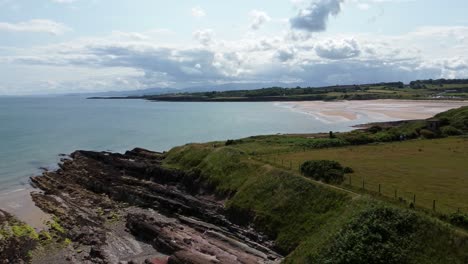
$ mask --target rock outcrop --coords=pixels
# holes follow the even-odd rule
[[[135,149],[124,154],[103,152],[77,151],[63,159],[59,169],[55,172],[45,171],[42,176],[32,177],[31,181],[33,185],[43,191],[32,193],[33,200],[42,210],[55,216],[55,222],[51,226],[59,230],[55,233],[65,241],[70,241],[67,249],[59,254],[71,263],[242,263],[279,263],[283,258],[273,251],[273,243],[252,228],[235,225],[227,219],[223,201],[210,195],[210,191],[197,176],[180,170],[163,168],[160,164],[164,158],[163,154],[141,149]],[[52,254],[45,254],[35,259],[36,263],[51,263],[58,258]]]
[[[31,257],[28,253],[37,246],[38,234],[31,228],[18,220],[7,212],[0,210],[0,263],[24,263],[30,261]]]

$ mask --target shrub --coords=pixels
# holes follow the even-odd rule
[[[379,264],[390,263],[394,264],[401,263],[410,263],[412,251],[412,239],[415,235],[418,229],[419,220],[416,214],[386,207],[376,207],[368,210],[361,214],[343,229],[333,242],[331,247],[322,254],[322,258],[314,263],[374,263]]]
[[[427,139],[431,139],[436,137],[438,135],[432,131],[427,129],[423,129],[419,132],[422,137]]]
[[[449,220],[452,224],[463,228],[468,229],[468,215],[461,213],[454,213],[450,215],[449,216]]]
[[[379,132],[373,135],[374,140],[378,142],[389,142],[394,141],[399,139],[399,136],[391,132],[381,131],[383,132]]]
[[[327,160],[312,160],[304,162],[301,166],[301,171],[305,176],[310,177],[316,180],[323,181],[327,183],[342,183],[344,179],[344,170],[343,166],[339,163],[335,161]]]
[[[354,170],[350,167],[345,167],[343,171],[345,174],[349,174],[354,173]]]
[[[353,132],[347,133],[343,135],[343,139],[353,145],[359,145],[364,144],[371,143],[374,141],[368,134],[358,131],[360,132]]]
[[[436,118],[438,118],[442,121],[444,120],[448,120],[448,123],[452,126],[463,131],[468,131],[468,107],[465,106],[457,109],[453,109],[436,115]],[[441,125],[448,125],[447,122],[446,122]]]
[[[227,140],[225,144],[227,146],[232,145],[236,142],[233,140]]]
[[[443,136],[453,136],[460,135],[463,133],[460,130],[452,126],[445,126],[441,128],[441,132]]]
[[[316,149],[323,148],[336,147],[349,145],[350,144],[341,139],[335,138],[332,139],[328,138],[318,138],[316,139],[311,139],[305,142],[300,144],[300,146],[308,148]]]
[[[367,130],[371,133],[374,134],[383,130],[384,129],[380,126],[376,125],[372,126]]]

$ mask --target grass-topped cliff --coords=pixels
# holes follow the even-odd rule
[[[191,144],[175,148],[167,153],[164,166],[192,171],[192,175],[212,189],[219,197],[225,197],[229,215],[232,220],[241,224],[253,223],[255,227],[274,239],[278,250],[287,256],[285,263],[466,263],[468,259],[468,238],[466,229],[462,229],[465,217],[457,228],[449,223],[451,218],[429,213],[423,207],[421,210],[409,209],[408,204],[378,196],[374,196],[342,186],[333,186],[314,181],[301,175],[297,170],[298,163],[285,161],[285,156],[310,151],[331,150],[346,146],[360,149],[360,145],[379,141],[375,134],[382,133],[397,134],[415,132],[414,138],[426,137],[421,131],[426,128],[424,122],[416,122],[379,129],[333,135],[317,135],[313,138],[303,135],[263,136],[225,142],[216,142],[204,144]],[[438,118],[445,118],[446,126],[452,126],[465,133],[466,107],[439,115]],[[430,184],[444,185],[444,175],[440,175],[439,180],[434,178]],[[373,160],[387,161],[384,151],[382,155],[373,154]],[[415,168],[404,169],[410,175],[402,175],[410,178],[419,165],[415,163]],[[402,144],[416,142],[438,142],[425,139],[408,140]],[[435,136],[442,137],[446,135],[434,131]],[[367,137],[369,140],[357,140],[356,137]],[[430,168],[438,165],[434,163],[425,165]],[[374,174],[379,175],[378,168],[374,168]],[[467,179],[458,182],[461,187]],[[387,144],[376,145],[384,148]],[[384,141],[397,140],[392,138]],[[281,158],[278,154],[286,155]],[[355,173],[361,173],[360,169]]]
[[[366,196],[320,184],[295,173],[257,161],[245,152],[234,147],[224,146],[214,147],[210,144],[194,144],[173,149],[168,153],[167,166],[197,170],[202,180],[210,184],[218,195],[228,197],[227,205],[232,219],[242,224],[253,222],[255,227],[275,239],[278,250],[288,256],[286,263],[464,263],[468,257],[468,242],[466,234],[457,232],[455,228],[425,214],[375,200]]]

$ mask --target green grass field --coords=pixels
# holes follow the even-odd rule
[[[460,208],[463,212],[468,212],[468,137],[454,137],[450,138],[431,140],[413,140],[404,142],[359,146],[353,146],[305,151],[292,151],[282,154],[268,154],[261,157],[261,159],[287,168],[290,166],[297,171],[298,165],[307,160],[322,159],[335,160],[354,169],[355,173],[351,174],[351,184],[357,188],[362,188],[362,183],[364,179],[366,189],[377,192],[380,184],[382,194],[393,198],[397,189],[397,196],[412,201],[416,194],[416,205],[432,208],[434,199],[436,202],[436,210],[444,212],[453,212]],[[349,175],[347,178],[344,184],[349,184]]]

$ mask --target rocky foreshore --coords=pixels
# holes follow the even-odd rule
[[[222,198],[213,196],[210,188],[194,175],[180,170],[163,168],[160,164],[164,158],[163,154],[140,149],[135,149],[124,154],[101,152],[77,151],[63,159],[59,169],[53,172],[44,172],[43,175],[31,178],[32,185],[42,191],[32,192],[32,198],[36,205],[44,211],[52,215],[54,220],[50,222],[49,238],[39,238],[43,240],[52,239],[56,246],[43,246],[42,250],[33,250],[32,259],[33,263],[280,263],[283,257],[275,252],[273,243],[250,227],[233,224],[233,215],[228,218]],[[56,247],[57,242],[64,247]]]

